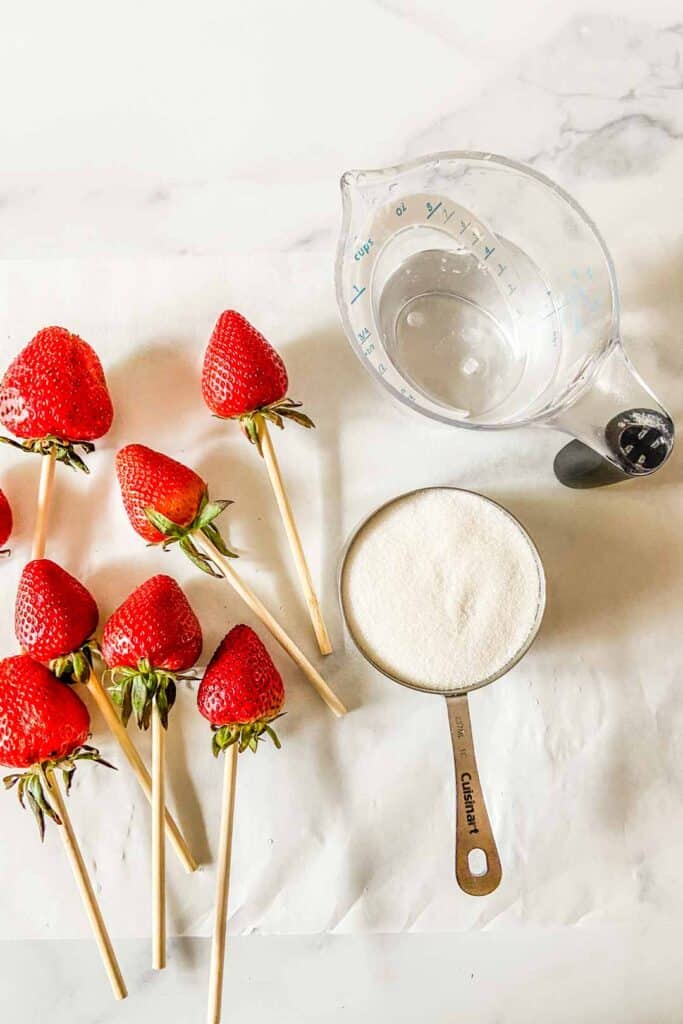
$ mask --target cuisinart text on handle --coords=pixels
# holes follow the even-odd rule
[[[460,780],[465,807],[466,815],[466,819],[469,826],[469,834],[471,835],[479,833],[476,823],[475,802],[471,784],[472,777],[469,772],[463,772],[460,776]]]
[[[466,771],[460,774],[460,783],[462,791],[466,815],[466,820],[469,827],[469,835],[479,834],[479,832],[476,821],[475,801],[472,789],[472,777],[470,772]],[[463,740],[465,733],[464,724],[460,716],[456,716],[455,720],[456,728],[456,736],[458,740]]]

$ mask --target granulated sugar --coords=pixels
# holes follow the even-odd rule
[[[497,506],[473,493],[445,488],[434,488],[401,497],[373,517],[356,535],[345,560],[342,582],[342,596],[348,624],[359,646],[373,662],[400,680],[431,689],[447,691],[474,685],[499,671],[523,648],[535,626],[544,591],[543,571],[528,537],[511,516]]]

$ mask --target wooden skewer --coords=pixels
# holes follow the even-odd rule
[[[51,772],[47,772],[46,776],[50,799],[63,825],[58,826],[88,916],[110,981],[115,998],[120,1000],[126,998],[127,991],[115,953],[80,850],[58,781]]]
[[[222,999],[228,909],[232,840],[235,800],[238,751],[237,743],[232,743],[225,752],[224,776],[217,875],[217,887],[209,988],[208,1013],[207,1020],[209,1024],[220,1024]]]
[[[165,806],[165,731],[155,702],[153,709],[152,722],[152,870],[153,904],[153,968],[159,970],[166,967],[166,911],[165,888],[165,834],[164,830]]]
[[[41,457],[41,469],[38,494],[36,519],[33,542],[32,553],[32,559],[42,559],[45,554],[48,520],[53,487],[56,461],[56,450],[52,448],[49,455]]]
[[[329,655],[332,651],[332,646],[315,589],[289,499],[284,484],[269,430],[268,425],[263,417],[258,417],[259,438],[264,459],[294,560],[320,651],[324,655]]]
[[[86,685],[105,720],[132,768],[145,795],[150,803],[152,799],[152,784],[150,775],[95,673],[91,670],[90,677]],[[37,513],[32,554],[33,559],[44,557],[50,505],[55,473],[56,454],[54,449],[42,459],[37,508]],[[178,826],[170,812],[166,808],[165,815],[165,823],[168,837],[186,871],[191,874],[197,869],[197,865]]]
[[[152,782],[151,777],[138,751],[131,740],[129,735],[102,684],[92,669],[86,686],[105,721],[128,761],[144,794],[151,805],[152,799]],[[169,809],[165,808],[165,822],[166,834],[185,870],[190,874],[197,869],[197,864],[182,834]]]
[[[192,535],[198,547],[219,566],[226,579],[301,670],[320,696],[335,714],[340,717],[345,714],[347,709],[310,662],[254,593],[235,571],[229,559],[222,556],[211,542],[199,531],[195,531]]]

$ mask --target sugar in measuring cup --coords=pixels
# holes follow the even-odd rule
[[[554,469],[564,484],[583,487],[649,475],[661,466],[672,451],[674,429],[671,418],[629,362],[620,340],[618,288],[612,259],[596,226],[572,198],[544,175],[504,158],[476,152],[446,152],[378,171],[352,171],[342,175],[343,223],[336,264],[337,299],[348,340],[369,371],[394,397],[419,413],[457,427],[488,430],[533,425],[556,428],[577,438],[559,453]]]
[[[340,571],[340,597],[345,624],[360,653],[384,676],[407,687],[446,698],[455,766],[456,788],[456,837],[455,870],[459,887],[471,895],[486,895],[497,888],[503,874],[479,779],[468,705],[468,693],[500,678],[521,659],[537,635],[545,605],[545,578],[540,556],[526,531],[506,509],[478,493],[449,487],[434,487],[403,494],[372,513],[353,534],[345,550]]]

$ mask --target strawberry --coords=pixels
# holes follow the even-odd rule
[[[97,646],[88,642],[97,627],[98,609],[95,601],[87,589],[74,577],[49,559],[36,559],[27,564],[20,579],[15,607],[15,633],[20,646],[36,660],[53,662],[51,667],[59,677],[70,676],[81,682],[88,681],[92,660],[92,651]]]
[[[168,714],[175,700],[176,690],[175,681],[195,664],[202,650],[202,634],[200,624],[181,589],[173,579],[165,575],[156,575],[137,588],[110,617],[104,628],[102,643],[102,655],[110,669],[113,682],[112,697],[121,709],[122,720],[126,725],[133,709],[139,726],[146,729],[150,725],[152,706],[155,700],[163,723],[167,727]]]
[[[285,697],[283,681],[266,648],[257,635],[249,626],[242,624],[234,627],[222,641],[212,657],[198,691],[197,700],[199,711],[213,726],[213,748],[215,756],[233,743],[237,743],[240,752],[248,747],[254,751],[264,734],[269,735],[279,749],[280,742],[270,723],[281,715]]]
[[[12,531],[13,525],[13,518],[10,505],[4,493],[0,489],[0,548],[6,543]],[[9,550],[0,550],[0,555],[5,555],[9,554]]]
[[[199,568],[212,575],[221,575],[211,561],[198,550],[192,538],[194,531],[201,531],[223,555],[236,557],[227,547],[213,521],[232,502],[225,500],[209,501],[207,483],[192,470],[171,458],[138,443],[121,448],[116,457],[116,469],[124,506],[133,529],[151,544],[162,544],[165,550],[170,544],[178,542],[180,547]]]
[[[18,355],[8,368],[0,384],[0,420],[16,437],[24,439],[23,443],[2,438],[5,442],[23,450],[45,455],[55,449],[57,460],[87,472],[87,467],[75,449],[79,447],[86,453],[93,450],[92,441],[106,434],[112,423],[113,409],[102,367],[94,350],[78,336],[61,327],[49,327],[41,330]]]
[[[18,783],[18,794],[23,807],[27,802],[36,817],[42,838],[44,834],[45,815],[62,824],[49,801],[45,785],[46,773],[59,768],[64,774],[68,791],[77,760],[93,760],[105,764],[95,749],[84,744],[91,728],[87,708],[73,690],[59,681],[47,668],[25,653],[0,660],[0,765],[27,770],[7,776],[3,781],[7,789]]]
[[[205,353],[202,376],[202,392],[204,400],[211,412],[220,417],[237,419],[247,438],[261,450],[259,434],[260,417],[264,417],[282,428],[286,417],[309,429],[314,426],[312,420],[299,410],[302,404],[287,397],[288,375],[282,358],[263,336],[238,312],[227,310],[219,317]]]

